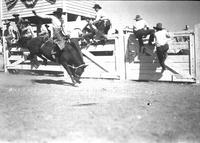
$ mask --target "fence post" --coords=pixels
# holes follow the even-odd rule
[[[6,28],[4,24],[4,20],[3,23],[2,31],[3,35],[2,33],[3,40],[2,44],[3,43],[2,45],[3,47],[2,51],[3,49],[2,53],[3,51],[3,62],[4,72],[8,72],[7,67],[9,61],[8,58],[8,51],[7,42],[4,35],[4,32]]]
[[[118,72],[120,76],[120,80],[125,80],[126,78],[126,74],[125,59],[125,52],[124,39],[123,34],[119,34],[118,41],[116,44],[116,56],[117,68],[117,72]]]
[[[194,30],[195,34],[195,71],[196,83],[200,83],[200,24],[196,24],[195,27],[195,32]]]

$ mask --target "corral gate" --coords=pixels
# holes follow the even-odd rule
[[[84,60],[85,62],[88,66],[85,70],[84,75],[83,73],[82,77],[97,78],[106,78],[119,79],[120,77],[119,73],[118,72],[120,68],[119,61],[117,61],[120,52],[116,52],[117,50],[118,37],[111,37],[113,38],[109,38],[108,42],[104,45],[92,46],[88,47],[88,49],[82,49],[82,52],[84,56]],[[31,67],[30,61],[25,58],[29,55],[29,51],[24,49],[13,47],[10,52],[12,53],[9,57],[8,50],[6,50],[4,55],[6,63],[6,69],[11,71],[16,70],[22,70],[43,71],[64,72],[65,72],[64,68],[61,66],[56,64],[56,63],[48,61],[48,62],[47,66],[41,64],[36,70],[34,67]],[[42,59],[38,58],[39,62],[40,61]]]
[[[168,57],[165,63],[167,67],[165,71],[161,73],[161,68],[156,55],[154,46],[151,46],[145,45],[143,49],[144,51],[143,53],[139,53],[138,50],[139,47],[138,42],[133,34],[128,34],[124,36],[125,45],[126,51],[126,58],[125,62],[126,70],[125,75],[126,73],[126,79],[135,80],[145,80],[160,81],[191,82],[195,82],[195,45],[194,32],[192,31],[181,31],[183,32],[178,32],[170,33],[172,34],[174,39],[169,43]]]
[[[53,12],[56,8],[61,7],[68,14],[64,18],[68,23],[70,28],[75,28],[72,26],[77,26],[82,24],[81,21],[85,17],[94,17],[94,11],[92,7],[94,6],[94,2],[90,1],[74,1],[56,0],[56,3],[52,4],[48,3],[46,0],[38,1],[34,8],[26,8],[22,2],[20,1],[10,10],[7,9],[5,1],[3,1],[3,20],[13,20],[12,13],[18,13],[22,17],[32,20],[33,15],[31,11],[35,10],[39,13],[48,14]],[[118,42],[117,37],[110,37],[106,45],[102,46],[91,46],[86,50],[82,49],[83,55],[84,53],[86,63],[90,65],[86,69],[86,71],[83,76],[83,77],[106,78],[112,78],[119,79],[119,75],[116,73],[118,66],[116,61],[117,57],[116,47]],[[38,69],[31,67],[30,61],[25,59],[29,53],[29,51],[25,49],[14,47],[12,47],[9,54],[8,49],[4,49],[4,55],[5,71],[10,70],[10,71],[21,70],[53,71],[64,72],[65,70],[60,66],[52,62],[48,61],[48,66],[40,65]],[[31,25],[37,30],[38,30],[35,25]],[[40,60],[40,58],[37,59]]]

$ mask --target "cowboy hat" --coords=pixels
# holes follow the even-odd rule
[[[61,8],[57,8],[57,10],[52,13],[55,14],[61,14],[65,15],[67,13],[62,11],[64,10]]]
[[[182,30],[189,30],[189,26],[187,25],[184,26],[186,27]]]
[[[18,15],[20,14],[15,13],[11,16],[16,17],[20,16]]]
[[[162,23],[158,23],[157,22],[156,27],[152,27],[157,30],[162,30],[163,28],[162,27]]]
[[[22,22],[25,23],[29,23],[31,22],[27,19],[26,19]]]
[[[6,20],[4,23],[4,25],[9,25],[10,23],[10,21]]]
[[[93,8],[94,9],[98,9],[96,8],[101,9],[102,9],[100,5],[99,4],[95,4]]]
[[[48,24],[44,24],[46,25],[44,26],[48,28],[50,26]]]
[[[133,20],[142,20],[142,17],[140,15],[136,15],[135,19]]]

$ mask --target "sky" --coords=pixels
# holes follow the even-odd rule
[[[162,23],[164,28],[168,29],[170,31],[180,31],[184,29],[185,25],[189,25],[190,29],[194,29],[194,25],[200,23],[200,1],[95,1],[102,6],[102,10],[112,19],[113,26],[115,27],[122,28],[126,26],[132,27],[133,23],[134,23],[134,19],[137,14],[141,15],[143,19],[145,19],[150,26],[151,27],[155,26],[158,21]]]

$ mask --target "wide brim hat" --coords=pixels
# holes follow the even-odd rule
[[[57,10],[52,13],[55,14],[61,14],[65,15],[67,13],[62,11],[64,10],[61,8],[57,8]]]
[[[155,27],[152,27],[157,30],[162,30],[163,29],[162,24],[163,23],[157,23]]]
[[[187,24],[183,30],[188,30],[189,28],[189,26]]]
[[[137,16],[133,19],[136,20],[142,20],[143,18],[139,15],[135,15]]]
[[[99,8],[97,9],[102,9],[102,8],[99,4],[95,4],[93,7],[93,9]]]
[[[19,14],[15,13],[11,16],[15,17],[19,17]]]
[[[4,25],[6,25],[10,24],[10,21],[6,20],[4,23]]]
[[[29,23],[31,22],[27,19],[26,19],[22,22],[25,23]]]
[[[45,24],[45,27],[49,27],[49,25],[47,24]]]

